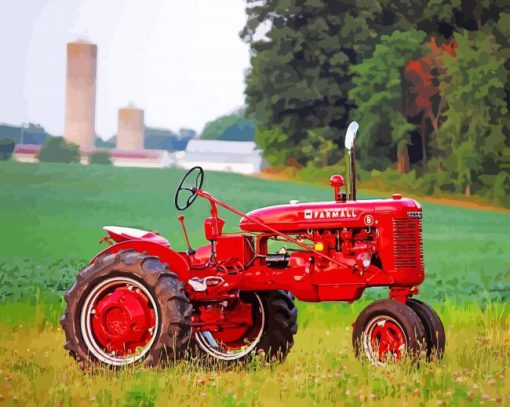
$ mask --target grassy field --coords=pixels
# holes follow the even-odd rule
[[[443,304],[437,308],[445,321],[448,343],[444,360],[438,363],[422,364],[419,368],[403,365],[376,368],[362,364],[354,358],[350,341],[351,323],[364,304],[335,304],[325,308],[300,303],[300,327],[294,347],[285,363],[272,365],[256,362],[243,369],[239,368],[232,371],[220,371],[184,362],[175,367],[159,370],[129,368],[117,373],[105,370],[84,374],[62,349],[63,335],[60,329],[44,319],[36,319],[34,323],[4,326],[0,334],[0,405],[44,405],[53,406],[100,405],[159,406],[176,405],[252,406],[405,405],[435,406],[442,405],[510,405],[510,377],[507,372],[510,361],[510,319],[507,306],[491,304],[482,311],[477,304]],[[0,307],[0,314],[13,310]]]
[[[187,405],[399,405],[405,402],[412,405],[491,404],[510,404],[510,382],[507,367],[510,361],[510,273],[509,214],[424,203],[424,237],[427,278],[420,297],[435,306],[444,320],[447,331],[446,357],[442,362],[423,365],[418,369],[407,366],[391,366],[386,369],[373,369],[354,360],[350,343],[351,323],[368,300],[353,304],[299,304],[299,331],[294,349],[283,365],[252,364],[247,369],[224,372],[184,363],[174,368],[161,371],[127,369],[118,373],[99,371],[94,374],[83,374],[62,348],[63,336],[56,321],[63,308],[61,295],[73,280],[77,270],[98,251],[103,225],[125,225],[159,230],[179,251],[185,247],[173,202],[174,187],[183,172],[175,170],[145,170],[57,164],[25,165],[13,162],[0,162],[0,229],[2,233],[0,249],[0,405],[67,405],[88,404],[167,405],[171,402]],[[328,188],[289,182],[278,182],[227,174],[207,173],[204,188],[220,198],[244,211],[263,206],[287,202],[291,199],[306,201],[330,200],[333,192]],[[204,243],[202,223],[209,207],[198,201],[184,214],[194,247]],[[229,230],[235,230],[238,220],[234,215],[223,213]],[[381,291],[367,295],[371,297],[386,295]]]

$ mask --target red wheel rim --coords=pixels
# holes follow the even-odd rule
[[[123,365],[132,363],[145,355],[154,341],[158,317],[156,305],[152,296],[144,285],[133,279],[122,277],[115,277],[103,281],[96,285],[86,298],[83,305],[81,318],[82,334],[89,351],[99,360],[112,365]]]
[[[224,311],[228,318],[234,318],[242,320],[251,320],[255,322],[255,324],[251,326],[242,326],[225,329],[214,333],[215,340],[222,343],[224,347],[230,350],[237,350],[255,341],[261,328],[262,316],[262,311],[255,302],[251,307],[246,307],[234,306],[230,308],[226,308]]]
[[[407,351],[407,342],[405,332],[399,323],[391,317],[387,316],[381,316],[373,319],[368,323],[364,332],[363,344],[368,358],[374,362],[384,364],[391,360],[399,360],[403,358]]]
[[[246,298],[235,303],[223,310],[223,314],[229,319],[234,319],[240,321],[254,321],[251,326],[242,325],[238,326],[225,328],[216,332],[208,331],[199,331],[194,335],[201,349],[213,357],[223,360],[234,360],[239,359],[250,353],[257,345],[262,335],[265,321],[264,309],[261,301],[258,295],[254,293],[248,297],[248,293],[244,293]],[[242,305],[251,304],[250,308]]]

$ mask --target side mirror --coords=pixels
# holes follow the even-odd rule
[[[350,151],[353,148],[356,135],[357,131],[358,131],[359,125],[356,121],[354,121],[349,124],[346,134],[345,141],[345,148]]]

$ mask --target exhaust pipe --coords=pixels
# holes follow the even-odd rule
[[[345,141],[344,145],[347,150],[346,163],[346,169],[347,181],[346,185],[347,193],[348,200],[356,201],[356,179],[355,156],[355,142],[356,134],[360,124],[354,121],[349,124],[346,134]]]

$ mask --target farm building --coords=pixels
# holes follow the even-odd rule
[[[168,167],[175,163],[167,150],[151,150],[129,151],[115,149],[111,150],[99,149],[81,150],[81,156],[80,163],[85,165],[89,163],[89,154],[96,151],[108,151],[111,155],[111,160],[114,166],[125,167],[161,168]],[[37,154],[42,146],[36,145],[17,144],[13,153],[13,159],[20,162],[30,163],[34,163],[38,162]]]
[[[41,147],[40,145],[28,144],[17,144],[13,152],[12,158],[17,161],[27,163],[34,163],[38,162],[37,155]]]
[[[189,169],[198,165],[207,170],[230,172],[245,174],[253,174],[261,171],[262,161],[261,153],[257,149],[254,142],[207,140],[191,140],[185,151],[170,153],[165,150],[131,150],[109,149],[82,149],[80,162],[85,165],[89,163],[89,155],[96,151],[108,151],[111,155],[111,160],[114,166],[126,167],[164,168],[174,166],[185,169]],[[13,153],[13,159],[20,162],[33,163],[38,162],[37,154],[42,146],[36,145],[17,144]]]
[[[157,168],[163,168],[171,166],[173,162],[167,150],[146,150],[134,151],[112,150],[111,154],[112,154],[111,158],[114,166],[125,167],[134,167]]]
[[[165,168],[170,166],[173,164],[173,160],[167,150],[130,150],[132,151],[115,149],[92,149],[90,150],[81,151],[81,158],[80,162],[83,164],[89,164],[89,155],[94,152],[99,151],[109,152],[111,156],[111,161],[114,166],[123,167],[155,168]]]
[[[257,173],[261,170],[262,162],[261,152],[257,150],[255,142],[228,141],[212,140],[190,140],[185,151],[176,153],[176,165],[181,168],[189,169],[195,166],[200,166],[207,170],[241,173],[242,174],[252,174]]]

